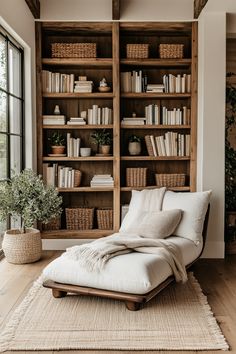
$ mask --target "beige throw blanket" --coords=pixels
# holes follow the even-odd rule
[[[155,239],[143,238],[137,235],[118,233],[113,234],[113,235],[103,238],[97,240],[87,244],[71,247],[62,255],[72,260],[78,261],[87,271],[101,271],[104,267],[108,260],[116,256],[126,254],[134,251],[144,253],[156,254],[162,257],[170,266],[175,277],[176,281],[180,281],[185,282],[187,279],[187,274],[183,262],[181,253],[178,247],[170,241],[163,239]]]

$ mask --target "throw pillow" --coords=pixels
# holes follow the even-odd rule
[[[137,219],[138,219],[140,214],[144,212],[161,211],[163,199],[166,189],[164,186],[163,188],[159,188],[150,190],[144,190],[140,191],[132,190],[132,194],[128,212],[125,216],[123,220],[119,232],[126,232],[132,225],[136,226]]]
[[[177,209],[172,210],[156,212],[145,212],[140,218],[140,224],[137,219],[136,228],[131,228],[130,231],[136,233],[141,236],[147,238],[163,239],[173,234],[174,231],[179,223],[181,219],[181,210]]]
[[[178,236],[192,240],[195,244],[199,244],[202,239],[202,234],[205,217],[209,202],[210,201],[211,191],[199,192],[193,192],[181,193],[177,192],[167,191],[165,194],[163,201],[163,210],[169,210],[178,208],[182,210],[182,217],[181,221],[174,232],[174,236]]]

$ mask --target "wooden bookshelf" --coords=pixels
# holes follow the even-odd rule
[[[40,22],[36,22],[36,61],[37,83],[37,138],[38,154],[37,158],[38,172],[42,174],[44,163],[61,165],[81,170],[82,174],[81,186],[73,188],[57,188],[63,199],[62,226],[60,230],[42,232],[42,238],[96,238],[106,236],[119,230],[120,225],[121,205],[129,202],[132,188],[126,186],[125,176],[127,167],[147,167],[151,174],[151,179],[146,187],[133,188],[138,190],[155,188],[155,182],[153,177],[155,173],[185,173],[187,177],[185,186],[170,188],[171,191],[182,192],[195,191],[196,180],[197,106],[197,23],[133,22]],[[144,141],[142,143],[142,153],[138,156],[130,156],[128,152],[128,144],[129,136],[133,134],[143,137],[148,134],[156,136],[164,134],[169,131],[181,134],[191,134],[191,156],[148,156]],[[150,80],[150,83],[162,83],[163,75],[171,73],[175,75],[187,73],[191,75],[191,93],[147,93],[121,92],[121,72],[142,70]],[[96,217],[93,230],[66,230],[65,208],[75,207],[82,205],[100,208],[113,208],[113,230],[97,230]],[[142,117],[144,113],[144,107],[150,104],[157,104],[159,108],[166,106],[169,110],[186,106],[191,109],[191,124],[179,125],[121,125],[122,117],[130,117],[135,110],[138,117]],[[113,124],[105,125],[56,125],[43,125],[43,115],[52,115],[55,105],[59,105],[67,120],[71,117],[78,117],[81,111],[91,108],[93,104],[103,107],[110,107],[113,111]],[[76,78],[80,75],[85,76],[94,82],[93,93],[68,93],[42,92],[42,70],[67,74],[74,74]],[[92,148],[92,156],[86,157],[48,156],[50,149],[48,139],[55,130],[63,134],[71,133],[73,137],[79,137],[81,141],[81,147],[88,146]],[[52,58],[51,51],[51,44],[57,42],[92,42],[97,44],[97,58]],[[96,146],[91,145],[90,136],[94,130],[108,129],[113,135],[112,156],[96,156]],[[159,43],[184,43],[184,59],[159,59],[158,48]],[[150,50],[148,59],[126,59],[126,47],[127,43],[149,43]],[[93,174],[112,174],[114,181],[114,188],[90,188],[90,182]],[[110,92],[102,93],[98,91],[99,81],[105,76],[110,87]]]

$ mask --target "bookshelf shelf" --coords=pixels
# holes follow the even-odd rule
[[[188,156],[182,156],[184,157],[176,156],[123,156],[122,155],[121,160],[126,161],[147,161],[151,160],[169,161],[185,161],[190,160],[190,157]]]
[[[179,67],[185,66],[183,67],[191,65],[192,60],[190,59],[122,59],[121,58],[120,63],[124,65],[137,66],[146,66],[165,67],[176,67],[181,66]]]
[[[124,192],[129,192],[133,190],[151,189],[159,188],[158,187],[154,185],[154,186],[138,187],[121,187],[121,191]],[[190,187],[188,186],[184,186],[182,187],[169,187],[166,189],[173,191],[190,191]]]
[[[100,157],[93,156],[89,157],[43,157],[43,161],[47,162],[62,161],[72,161],[70,162],[83,161],[91,162],[96,161],[113,161],[114,159],[114,157],[113,156],[109,157]]]
[[[72,98],[76,99],[80,98],[95,99],[111,99],[115,96],[114,95],[111,91],[111,93],[105,93],[95,92],[93,93],[43,93],[42,96],[44,98],[49,98],[56,99],[58,98],[65,99],[69,98],[68,99]]]
[[[84,59],[74,58],[43,58],[42,60],[42,64],[50,66],[76,66],[95,67],[111,67],[113,63],[111,58],[100,58],[92,59],[88,58]]]
[[[172,129],[178,130],[176,129],[191,129],[191,126],[189,125],[122,125],[121,123],[121,128],[124,129],[158,129],[162,129],[164,130],[169,129],[173,130]]]
[[[136,22],[76,22],[36,22],[37,123],[38,173],[45,175],[57,185],[56,175],[68,182],[59,184],[72,186],[76,174],[72,170],[80,170],[82,175],[79,187],[69,188],[57,188],[63,199],[63,209],[85,205],[89,207],[100,208],[113,208],[113,230],[67,230],[65,212],[63,211],[61,220],[62,230],[42,231],[42,237],[46,239],[55,238],[64,238],[93,239],[106,236],[120,229],[121,205],[129,203],[132,189],[155,189],[154,173],[185,173],[187,186],[170,188],[174,191],[195,191],[196,182],[197,100],[197,22],[191,22]],[[86,111],[88,116],[89,109],[93,109],[89,123],[101,121],[95,119],[96,105],[100,108],[110,108],[113,112],[113,120],[100,120],[104,122],[114,122],[108,125],[57,125],[44,125],[42,121],[53,122],[42,117],[53,115],[55,105],[59,105],[61,114],[67,117],[81,117],[81,112]],[[51,44],[56,43],[75,43],[96,43],[98,58],[52,58]],[[80,147],[91,147],[92,155],[88,157],[47,156],[50,152],[50,139],[55,130],[59,130],[67,142],[66,146],[70,152],[72,137],[74,146],[80,142]],[[91,131],[106,129],[113,135],[112,156],[94,156],[97,150],[91,140]],[[126,187],[126,168],[148,168],[148,186],[141,188]],[[184,59],[159,59],[158,43],[180,43],[184,45]],[[126,59],[126,45],[130,43],[149,43],[149,59]],[[134,125],[121,125],[123,117],[132,117],[134,112],[137,117],[147,117],[145,122],[174,123],[186,123],[181,125]],[[95,188],[89,187],[94,174],[112,175],[115,187]],[[129,156],[129,141],[133,133],[141,138],[141,156]],[[149,85],[162,84],[164,77],[165,91],[173,91],[173,87],[178,87],[178,92],[184,91],[188,93],[142,92],[138,93],[122,91],[143,91]],[[78,84],[79,76],[87,77],[82,81],[92,81],[94,92],[73,93],[75,80],[78,89],[83,86]],[[190,156],[147,156],[155,154],[148,143],[157,144],[157,152],[164,151],[162,138],[168,152],[174,154],[186,154],[190,151]],[[99,84],[104,76],[112,91],[103,93],[98,90]],[[71,91],[71,93],[48,93],[42,91],[55,91],[55,87],[62,91]],[[133,76],[131,87],[128,79]],[[149,90],[155,90],[155,86],[149,86]],[[71,156],[76,154],[65,151]],[[63,119],[55,122],[64,123]],[[89,92],[91,86],[86,88]],[[122,72],[132,73],[127,75]],[[96,227],[96,219],[93,227]]]
[[[113,125],[43,125],[42,128],[45,129],[55,129],[70,130],[74,129],[75,130],[81,130],[79,129],[86,130],[103,129],[113,129]]]

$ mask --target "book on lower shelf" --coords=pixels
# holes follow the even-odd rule
[[[72,117],[67,121],[67,125],[86,125],[86,122],[84,118],[78,117]]]
[[[98,188],[114,187],[114,181],[113,177],[109,174],[100,174],[98,175],[94,175],[90,183],[91,187]]]
[[[67,157],[79,157],[80,155],[80,138],[73,138],[71,135],[71,133],[67,133]]]
[[[55,163],[54,164],[44,163],[43,166],[43,178],[44,182],[46,185],[60,188],[72,188],[77,187],[80,183],[81,176],[81,172],[80,171],[67,166],[62,166]]]
[[[175,132],[167,132],[163,135],[158,136],[150,135],[146,135],[145,140],[147,151],[149,156],[180,156],[178,157],[190,156],[190,134],[179,134]]]

